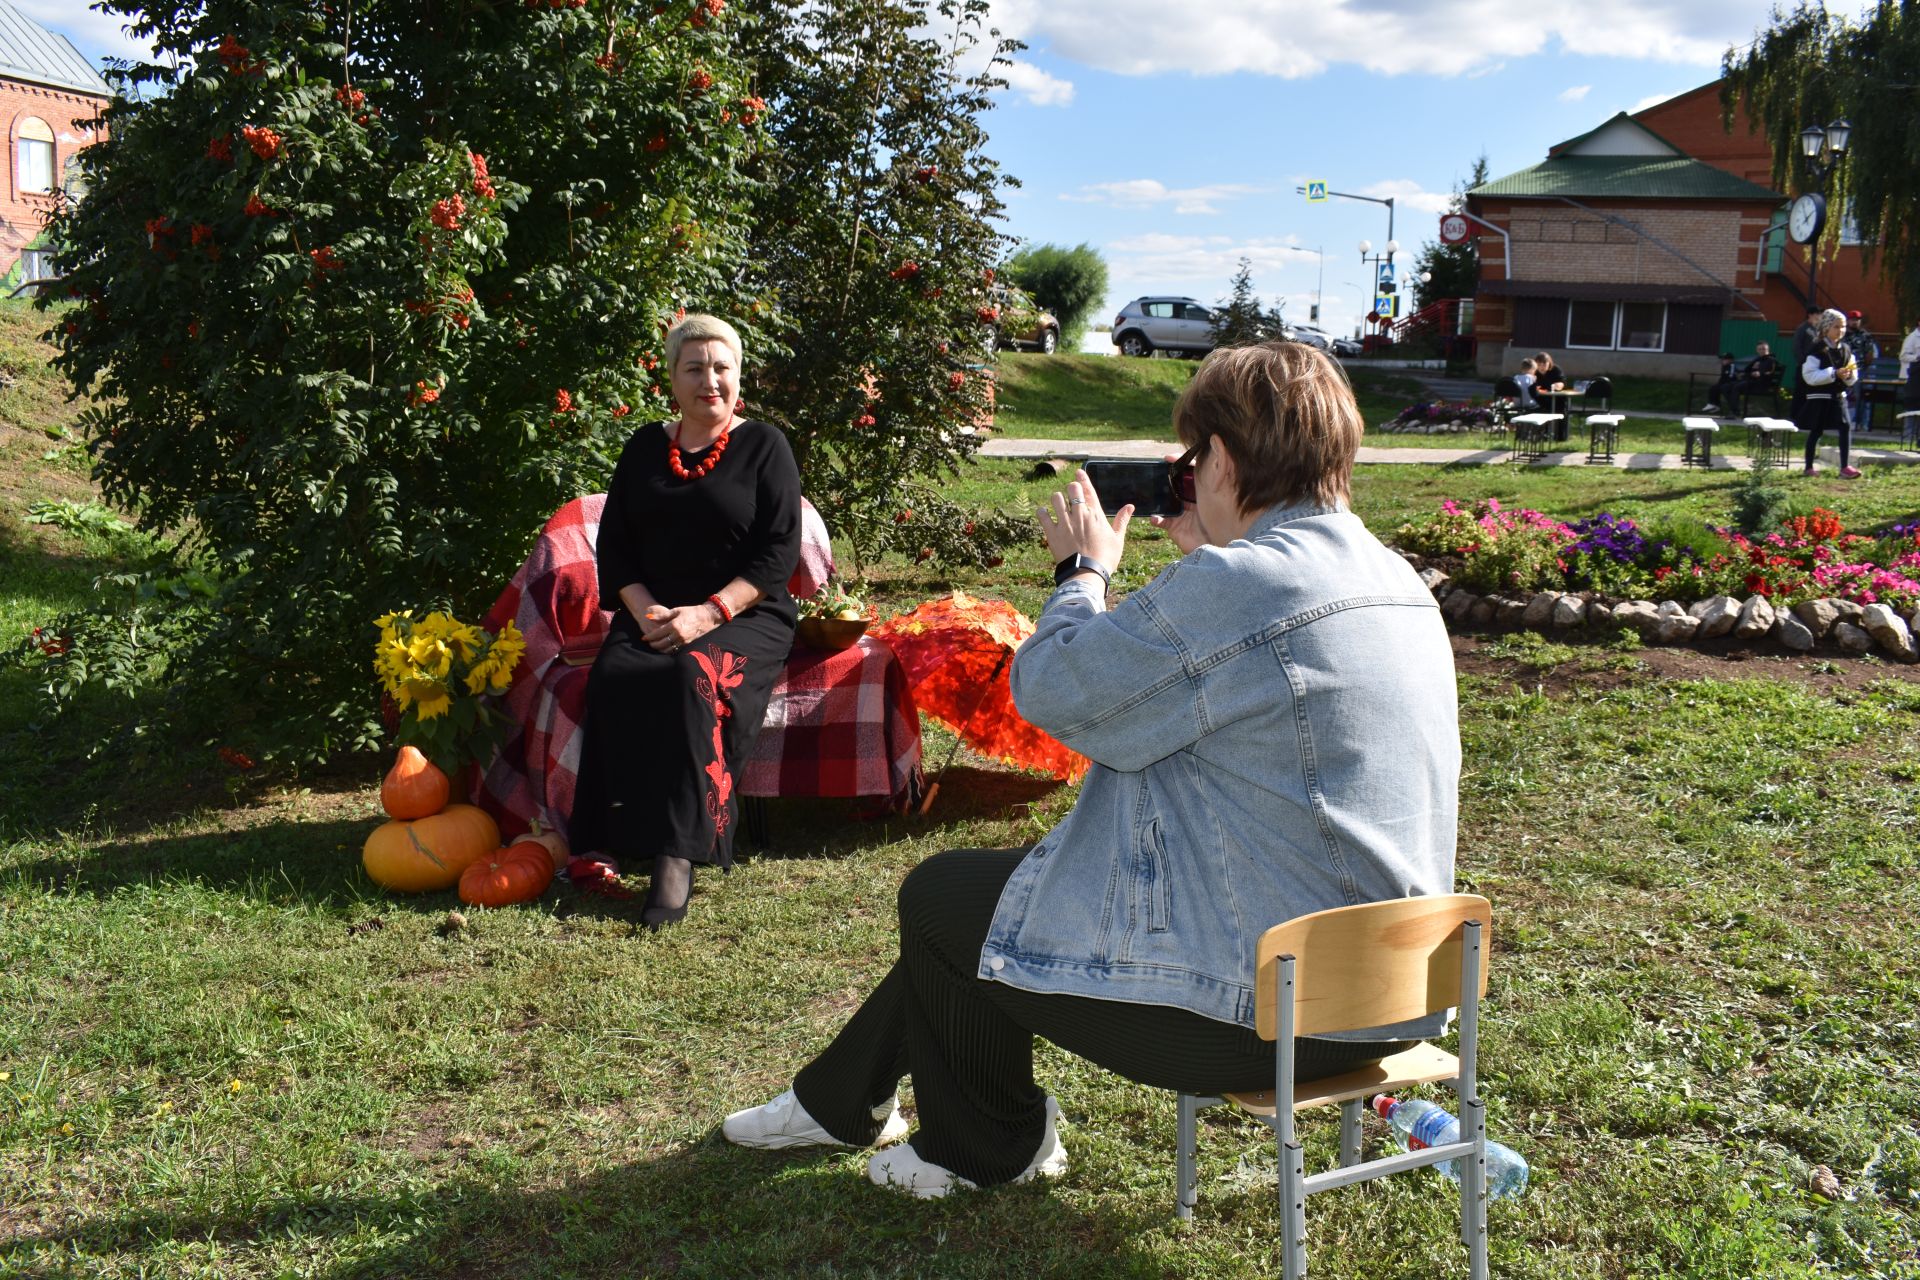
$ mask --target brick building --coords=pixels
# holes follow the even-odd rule
[[[44,233],[45,221],[62,193],[77,194],[76,171],[69,167],[75,152],[105,136],[94,121],[111,97],[108,85],[69,41],[25,17],[12,5],[0,0],[0,118],[7,130],[7,170],[0,182],[0,278],[0,296],[23,282],[54,274],[53,255]]]
[[[1692,157],[1640,121],[1622,112],[1588,133],[1554,146],[1543,162],[1467,192],[1467,210],[1495,228],[1475,225],[1481,268],[1474,318],[1479,367],[1488,377],[1515,372],[1522,357],[1544,348],[1576,376],[1633,373],[1661,376],[1715,372],[1722,349],[1750,353],[1755,337],[1773,337],[1776,325],[1763,304],[1765,243],[1785,198],[1767,185]]]
[[[1631,117],[1695,159],[1757,184],[1770,185],[1772,154],[1768,142],[1743,109],[1735,113],[1731,132],[1723,123],[1719,81],[1711,82],[1637,113]],[[1877,265],[1868,265],[1862,245],[1843,209],[1835,208],[1839,242],[1825,244],[1817,276],[1820,305],[1864,312],[1884,347],[1890,340],[1896,346],[1905,330],[1889,290],[1880,278]],[[1785,331],[1797,326],[1804,314],[1808,273],[1807,247],[1793,243],[1782,228],[1769,234],[1755,281],[1763,286],[1758,300],[1767,317]]]

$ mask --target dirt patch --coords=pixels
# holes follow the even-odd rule
[[[1813,654],[1796,653],[1770,641],[1756,644],[1730,641],[1710,641],[1698,648],[1648,645],[1629,652],[1608,647],[1603,641],[1569,637],[1553,638],[1576,651],[1574,659],[1549,666],[1530,663],[1489,649],[1504,633],[1456,634],[1451,637],[1457,671],[1477,676],[1508,680],[1516,685],[1562,696],[1575,690],[1604,691],[1645,680],[1766,679],[1796,682],[1829,696],[1863,691],[1876,682],[1892,679],[1920,683],[1920,665],[1898,663],[1838,652]]]

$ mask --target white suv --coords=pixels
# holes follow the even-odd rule
[[[1134,299],[1123,307],[1113,323],[1111,339],[1122,355],[1147,356],[1157,349],[1184,353],[1205,354],[1215,347],[1211,310],[1189,297],[1149,296]]]

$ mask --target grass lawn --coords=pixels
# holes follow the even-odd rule
[[[912,865],[944,847],[1027,843],[1066,812],[1072,790],[962,756],[930,817],[857,821],[844,803],[776,803],[773,847],[726,877],[702,876],[687,925],[656,937],[637,929],[637,904],[553,891],[539,903],[445,921],[454,896],[393,897],[364,879],[357,849],[376,819],[378,760],[298,779],[234,773],[201,741],[136,745],[87,761],[61,726],[37,727],[30,678],[0,673],[0,1025],[0,1274],[36,1277],[1265,1276],[1279,1273],[1272,1150],[1260,1128],[1212,1111],[1202,1125],[1200,1208],[1190,1224],[1172,1219],[1174,1101],[1041,1046],[1038,1073],[1062,1103],[1072,1168],[1059,1182],[916,1202],[865,1185],[858,1154],[742,1152],[717,1136],[722,1115],[776,1094],[885,970],[894,952],[893,891]],[[1482,1060],[1491,1131],[1533,1163],[1531,1191],[1491,1212],[1495,1274],[1529,1278],[1920,1277],[1919,951],[1910,899],[1920,815],[1920,684],[1871,659],[1717,659],[1514,636],[1458,645],[1464,747],[1459,882],[1496,904]],[[1361,469],[1354,505],[1379,530],[1450,497],[1502,496],[1570,516],[1597,510],[1723,512],[1728,477],[1399,466]],[[1316,1197],[1307,1211],[1315,1274],[1366,1280],[1463,1273],[1451,1185],[1428,1172]],[[115,553],[111,541],[22,524],[0,511],[0,623],[14,636],[79,597]],[[1035,609],[1044,597],[1045,552],[1032,546],[988,577],[897,565],[876,576],[876,595],[895,608],[959,584]],[[1889,475],[1807,488],[1861,526],[1920,509],[1920,483]],[[70,494],[76,476],[0,425],[0,490]],[[1029,505],[1046,491],[1015,463],[978,464],[955,496]],[[1115,585],[1135,588],[1173,555],[1165,539],[1142,527]],[[1303,1127],[1310,1167],[1332,1163],[1336,1126],[1317,1113]],[[1154,384],[1108,420],[1144,424],[1174,392]]]

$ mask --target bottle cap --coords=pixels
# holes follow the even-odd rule
[[[1380,1094],[1373,1098],[1371,1105],[1376,1114],[1383,1118],[1390,1118],[1391,1111],[1399,1105],[1399,1101],[1390,1095]]]

